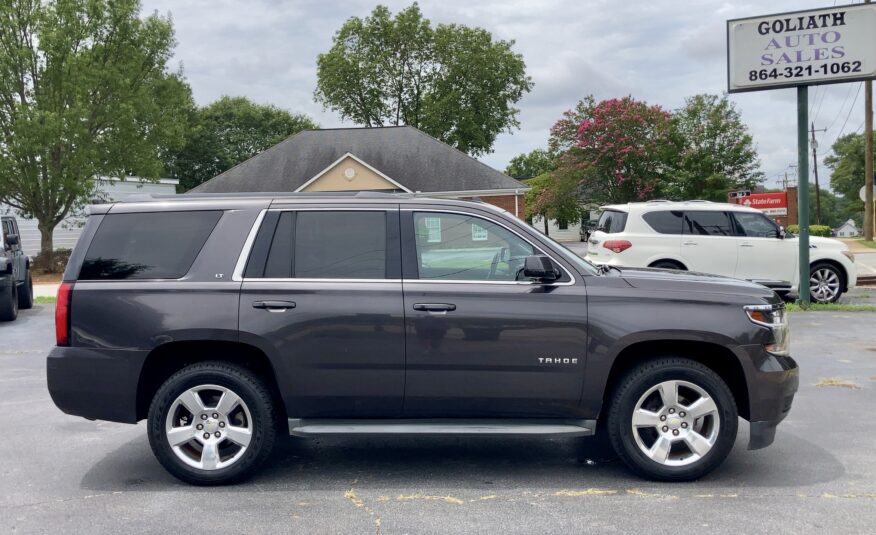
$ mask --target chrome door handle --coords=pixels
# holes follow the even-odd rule
[[[690,246],[694,246],[698,245],[698,242],[691,241],[690,241],[683,242],[683,245]]]
[[[255,301],[252,303],[252,307],[258,309],[265,309],[271,312],[282,312],[288,309],[293,309],[297,306],[295,302],[287,301],[274,301],[269,300],[265,301]]]
[[[754,247],[754,245],[750,243],[743,243],[739,245],[742,247]]]

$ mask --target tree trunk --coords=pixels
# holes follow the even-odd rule
[[[544,232],[546,236],[549,236],[549,224],[548,219],[546,215],[543,216],[544,228]]]
[[[50,272],[55,272],[53,237],[54,226],[40,222],[38,226],[41,236],[41,243],[40,254],[45,263],[42,267]]]

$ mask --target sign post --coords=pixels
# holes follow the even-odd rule
[[[798,153],[798,188],[799,258],[799,301],[805,305],[809,304],[809,232],[808,85],[861,81],[876,79],[876,4],[866,3],[737,19],[727,21],[728,60],[728,91],[732,93],[792,87],[797,87]]]
[[[810,303],[810,288],[809,281],[810,277],[809,256],[809,199],[808,128],[808,86],[802,85],[797,88],[798,152],[798,168],[799,172],[798,189],[799,257],[799,284],[798,293],[800,302],[805,306]]]

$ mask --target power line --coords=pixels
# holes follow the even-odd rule
[[[852,90],[856,87],[852,84],[847,84],[849,85],[848,90],[843,102],[839,111],[832,122],[827,128],[828,131],[833,128],[845,107],[846,104],[851,96]]]
[[[855,98],[852,103],[852,105],[849,110],[847,116],[839,133],[836,138],[837,140],[841,136],[850,117],[855,105],[861,89],[864,83],[858,83],[858,90],[856,91]]]
[[[824,101],[825,97],[827,93],[827,87],[826,85],[822,91],[821,99],[816,110],[815,114],[813,118],[813,122],[816,122]]]

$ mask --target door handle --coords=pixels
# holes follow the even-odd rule
[[[412,308],[417,311],[440,312],[445,312],[452,311],[456,310],[456,304],[440,303],[415,303]]]
[[[687,241],[683,242],[683,245],[688,246],[694,246],[698,245],[698,242],[692,241]]]
[[[273,301],[270,300],[266,301],[255,301],[252,303],[252,307],[258,309],[264,309],[275,312],[281,312],[288,309],[292,309],[296,307],[296,303],[289,301]]]
[[[745,242],[747,243],[741,243],[740,246],[743,247],[754,247],[754,244]]]

